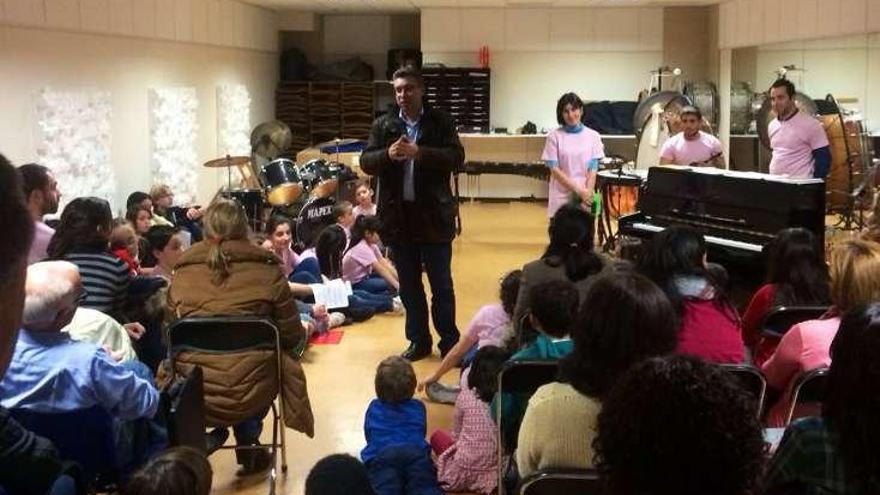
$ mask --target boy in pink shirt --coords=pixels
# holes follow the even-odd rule
[[[777,117],[769,123],[768,132],[772,154],[769,170],[773,175],[786,175],[793,178],[824,178],[829,172],[831,157],[827,135],[819,121],[807,114],[798,110],[794,102],[795,86],[789,81],[783,79],[775,82],[770,89],[771,105]]]
[[[715,136],[701,131],[702,116],[700,110],[692,106],[687,106],[682,109],[680,116],[683,131],[666,140],[660,150],[661,164],[692,165],[723,165],[722,150],[722,144]]]

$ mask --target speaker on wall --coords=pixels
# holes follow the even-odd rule
[[[391,80],[394,71],[401,67],[409,65],[421,70],[422,66],[422,54],[420,50],[416,49],[388,49],[387,66],[387,78]]]

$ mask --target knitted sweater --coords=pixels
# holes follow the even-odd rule
[[[588,468],[592,466],[593,458],[592,443],[595,436],[595,427],[601,404],[598,400],[585,396],[566,383],[553,382],[539,388],[531,398],[520,428],[516,456],[517,465],[521,476],[525,477],[539,470],[550,468]]]

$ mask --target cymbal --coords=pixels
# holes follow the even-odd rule
[[[277,120],[262,123],[255,127],[251,133],[250,140],[253,153],[271,160],[277,157],[291,146],[292,142],[292,134],[290,128],[284,123]]]
[[[328,147],[332,148],[337,146],[341,147],[364,142],[363,140],[350,138],[340,139],[331,140],[321,143],[316,144],[311,147],[315,148],[319,148],[319,149]]]
[[[204,163],[203,166],[209,168],[220,168],[245,165],[251,162],[250,156],[228,156],[226,157],[218,158]]]

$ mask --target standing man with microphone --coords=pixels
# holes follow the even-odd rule
[[[373,124],[368,145],[360,159],[361,169],[379,179],[378,215],[383,223],[382,239],[390,246],[400,279],[400,296],[406,311],[406,336],[411,344],[401,355],[412,362],[431,355],[432,339],[428,324],[428,307],[422,279],[423,266],[431,287],[431,317],[440,339],[438,346],[442,357],[458,342],[459,334],[455,320],[455,299],[451,271],[452,241],[455,236],[456,203],[450,187],[450,175],[464,164],[464,152],[451,117],[444,112],[423,106],[424,82],[420,73],[412,67],[403,67],[394,72],[392,81],[399,112],[379,117]]]

